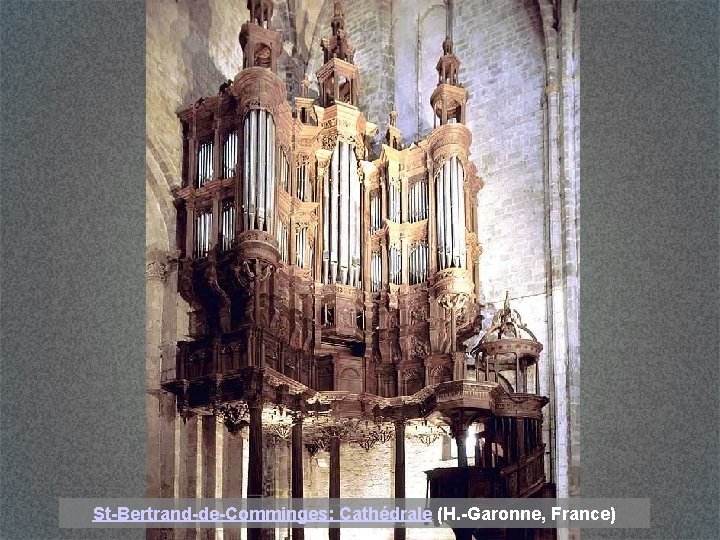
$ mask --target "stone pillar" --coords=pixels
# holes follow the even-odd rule
[[[329,468],[329,498],[332,499],[340,498],[340,439],[337,435],[330,438],[329,445],[329,455],[330,459]],[[329,528],[329,540],[340,540],[340,528]]]
[[[395,467],[394,478],[394,497],[397,499],[405,498],[406,494],[405,487],[405,422],[401,419],[395,420],[395,448],[394,463]],[[406,529],[403,527],[394,528],[394,540],[405,540],[406,536]]]
[[[302,419],[293,424],[291,435],[291,472],[292,476],[291,489],[291,495],[292,499],[301,499],[304,497],[303,474],[303,444]],[[304,528],[294,528],[292,531],[292,540],[304,540]]]
[[[269,498],[282,497],[282,494],[278,492],[278,469],[282,456],[277,456],[280,452],[281,439],[268,430],[264,430],[263,437],[262,485],[262,498]],[[279,540],[283,537],[277,535],[278,531],[274,528],[262,529],[260,537],[264,540]]]
[[[146,417],[147,421],[146,438],[146,496],[153,498],[175,498],[175,480],[176,460],[175,433],[177,416],[175,396],[161,389],[163,374],[169,371],[168,363],[174,363],[174,355],[169,354],[164,344],[169,339],[175,339],[174,333],[168,333],[167,327],[172,331],[175,327],[175,320],[168,324],[166,320],[175,317],[175,311],[169,307],[170,300],[174,301],[174,295],[165,293],[170,290],[176,290],[177,275],[175,263],[178,252],[168,253],[154,250],[147,253],[146,268]],[[146,529],[146,539],[166,538],[169,534],[170,529]]]
[[[467,434],[467,428],[465,427],[454,429],[453,436],[456,442],[458,458],[458,467],[466,467],[468,464],[466,447],[465,446],[465,441]]]
[[[258,498],[262,497],[263,480],[263,451],[262,416],[262,401],[259,399],[253,399],[248,403],[250,419],[249,434],[249,449],[247,495],[248,498]],[[247,540],[260,540],[262,537],[262,529],[247,529]]]
[[[180,486],[179,493],[180,498],[196,498],[200,497],[199,482],[198,483],[199,470],[201,466],[199,446],[200,439],[199,434],[199,420],[197,416],[191,416],[181,428],[181,445],[180,456],[181,454],[179,477]],[[197,533],[197,529],[195,527],[180,529],[177,532],[176,537],[188,540],[195,540],[198,538]]]
[[[515,432],[515,436],[517,440],[517,447],[518,461],[525,456],[526,452],[525,437],[524,419],[518,416],[515,420],[515,426],[516,428]]]
[[[217,478],[217,460],[222,457],[222,444],[221,435],[219,432],[222,425],[218,423],[217,418],[213,415],[209,415],[201,417],[202,429],[202,498],[215,498],[220,496],[219,489],[222,483],[222,478]],[[203,540],[215,540],[217,528],[205,528],[200,530],[200,538]]]
[[[231,434],[226,429],[223,433],[222,472],[222,498],[242,498],[243,468],[243,439],[241,433]],[[240,528],[224,528],[223,533],[223,540],[240,540]]]

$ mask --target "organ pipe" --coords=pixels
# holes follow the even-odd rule
[[[235,208],[233,199],[228,199],[223,202],[223,205],[221,219],[222,249],[226,250],[231,248],[234,237]]]
[[[445,161],[443,168],[443,193],[444,221],[445,219],[444,228],[444,248],[444,267],[451,267],[452,248],[452,200],[450,188],[450,161]]]
[[[382,283],[382,257],[380,252],[373,252],[371,258],[371,292],[377,292],[380,290]]]
[[[211,247],[212,216],[212,212],[206,210],[199,212],[196,218],[196,248],[196,257],[205,257],[209,251]]]
[[[330,217],[330,279],[333,284],[337,281],[338,251],[337,252],[339,227],[338,212],[340,206],[339,201],[339,151],[337,146],[331,160],[331,176],[330,180],[331,184]]]
[[[410,285],[422,283],[427,280],[428,254],[429,252],[428,245],[424,243],[418,243],[410,250],[410,273]]]
[[[258,144],[257,140],[258,136],[258,110],[251,110],[249,114],[250,127],[249,132],[250,137],[246,144],[246,151],[249,151],[250,157],[250,173],[248,181],[249,191],[248,222],[248,229],[256,229],[256,224],[255,220],[256,212],[256,182],[258,175]]]
[[[464,179],[464,170],[457,158],[454,158],[457,166],[458,190],[458,217],[457,221],[458,225],[459,262],[459,266],[464,267],[466,266],[466,257],[467,253],[466,238],[466,225],[465,202]]]
[[[457,169],[457,158],[453,156],[450,160],[450,194],[451,218],[450,222],[452,227],[451,240],[451,261],[450,265],[454,267],[458,267],[459,249],[459,230],[460,225],[457,219],[459,209]]]
[[[349,243],[343,241],[348,236],[349,230],[349,225],[348,221],[350,212],[349,211],[349,168],[347,148],[347,143],[340,141],[340,172],[339,227],[339,247],[340,283],[346,284],[349,265]]]
[[[266,232],[272,232],[273,216],[275,204],[275,173],[276,167],[275,154],[275,126],[274,121],[271,115],[265,111],[263,111],[268,120],[268,134],[269,156],[270,163],[267,169],[267,174],[265,179],[266,185]]]
[[[288,229],[282,221],[279,221],[276,236],[279,246],[280,258],[283,263],[287,264],[288,260]]]
[[[267,111],[254,109],[247,113],[244,129],[243,203],[241,208],[243,215],[243,225],[245,230],[256,229],[271,232],[275,200],[275,156],[276,152],[275,137],[275,128],[273,118]]]
[[[435,184],[436,190],[436,204],[437,240],[438,264],[440,269],[445,268],[445,261],[444,257],[445,245],[445,234],[444,230],[445,224],[444,212],[445,212],[443,188],[443,176],[442,171],[436,178]]]
[[[257,139],[258,147],[258,166],[257,187],[258,191],[257,196],[257,229],[264,230],[265,214],[266,179],[268,174],[269,156],[269,145],[267,129],[267,115],[262,111],[258,111],[258,135]]]
[[[298,166],[296,170],[297,174],[297,188],[296,195],[299,200],[305,201],[308,193],[309,193],[307,183],[308,183],[307,172],[307,164],[303,164]]]
[[[251,122],[249,117],[244,123],[243,142],[245,151],[243,153],[243,176],[242,180],[243,190],[242,188],[243,199],[241,207],[241,211],[243,218],[243,230],[249,230],[249,207],[250,195],[249,186],[251,170],[251,156],[247,150],[251,145]],[[252,112],[249,115],[251,118]]]
[[[460,160],[456,157],[452,157],[444,163],[436,179],[437,209],[436,223],[437,227],[438,263],[440,269],[451,267],[466,267],[466,239],[464,185],[464,171]]]
[[[353,146],[344,141],[339,141],[331,158],[330,171],[325,180],[323,195],[323,239],[325,243],[323,269],[323,278],[325,282],[356,286],[360,286],[361,236],[361,191],[358,172],[358,165]],[[329,266],[329,272],[325,267]],[[327,256],[328,265],[325,261]]]
[[[329,282],[329,258],[330,222],[329,218],[330,214],[330,206],[329,202],[330,198],[329,179],[328,171],[326,169],[323,179],[323,259],[322,264],[323,280],[324,284]]]
[[[238,137],[237,133],[233,131],[228,134],[223,147],[223,178],[229,178],[234,177],[238,159]]]
[[[370,203],[371,225],[371,232],[375,232],[381,228],[381,204],[380,195],[378,191],[374,191],[371,195]]]
[[[197,165],[197,187],[200,188],[208,181],[212,179],[213,175],[213,142],[205,142],[200,145],[198,150]]]
[[[402,284],[402,258],[401,251],[395,246],[390,247],[390,279],[393,284]]]
[[[361,223],[360,200],[361,195],[357,164],[357,160],[354,151],[350,151],[351,159],[350,166],[351,178],[350,185],[351,205],[350,210],[351,214],[350,246],[351,254],[351,272],[350,285],[359,286],[360,270],[360,248],[361,238],[360,227]]]

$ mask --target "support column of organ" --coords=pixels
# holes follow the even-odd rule
[[[340,438],[337,436],[331,436],[329,443],[329,499],[336,499],[340,498]],[[329,540],[340,540],[340,528],[331,528],[329,531]]]
[[[304,497],[303,476],[303,433],[302,418],[292,425],[291,440],[291,497],[294,499],[301,499]],[[292,528],[292,540],[304,540],[304,528]]]

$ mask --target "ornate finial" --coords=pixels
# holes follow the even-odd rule
[[[333,35],[338,35],[339,31],[344,29],[344,16],[341,4],[338,0],[334,0],[334,11],[333,18],[331,24]]]
[[[537,341],[536,337],[527,327],[523,322],[518,312],[510,308],[509,291],[506,291],[503,308],[497,311],[485,335],[481,340],[481,343],[485,341],[490,340],[521,337],[521,331],[526,333],[532,339]]]
[[[334,3],[334,13],[331,23],[332,35],[329,39],[323,38],[321,41],[321,46],[325,54],[325,62],[328,62],[331,58],[335,58],[352,63],[354,55],[355,49],[348,41],[348,33],[345,29],[345,25],[344,16],[340,2],[336,0]]]
[[[271,0],[247,0],[247,8],[250,12],[251,22],[255,22],[259,26],[269,28],[273,13],[274,7],[274,2]]]
[[[449,36],[446,36],[445,40],[444,40],[442,45],[443,49],[443,53],[445,56],[453,54],[453,42]]]
[[[309,93],[309,90],[310,82],[307,77],[307,75],[305,75],[305,76],[301,83],[300,82],[301,92],[301,96],[304,97],[308,97]]]
[[[390,126],[396,127],[398,115],[398,114],[394,107],[393,110],[391,110],[389,114],[389,118]]]

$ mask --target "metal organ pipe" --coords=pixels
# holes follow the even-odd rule
[[[234,228],[235,212],[234,199],[226,199],[223,203],[221,222],[222,246],[222,250],[231,249],[234,238]]]
[[[228,134],[223,147],[223,178],[230,178],[234,176],[237,164],[238,150],[238,137],[237,133],[233,131]]]
[[[437,209],[436,223],[437,227],[438,261],[439,268],[457,267],[464,268],[466,264],[466,237],[464,185],[464,170],[459,159],[455,156],[445,162],[436,179]]]
[[[350,200],[351,204],[350,209],[351,214],[350,245],[351,268],[350,285],[358,286],[360,278],[360,243],[361,239],[360,228],[361,221],[360,204],[360,184],[358,175],[357,160],[355,153],[351,148],[350,172],[351,176],[350,183]]]
[[[330,198],[329,177],[328,171],[326,170],[323,176],[323,254],[322,267],[323,283],[329,283],[329,243],[330,237],[329,233],[330,227],[330,222],[329,218],[330,212],[329,196]]]
[[[272,232],[273,218],[275,199],[275,156],[276,152],[274,119],[266,110],[253,109],[248,112],[245,118],[243,148],[243,179],[242,222],[245,230],[256,229]]]
[[[443,166],[443,208],[445,224],[444,225],[444,268],[451,267],[452,247],[452,216],[450,186],[450,162],[446,160]]]
[[[458,207],[458,230],[459,236],[458,241],[460,250],[459,257],[460,262],[459,267],[466,267],[466,256],[467,252],[466,239],[466,225],[465,202],[464,179],[464,170],[459,160],[456,158],[458,169],[457,173],[458,183],[458,198],[459,202]]]
[[[323,278],[325,283],[339,283],[347,285],[359,286],[360,281],[361,201],[361,192],[356,158],[353,146],[344,141],[339,140],[331,159],[330,170],[325,180],[323,195],[323,239],[325,244],[323,268]]]
[[[198,150],[197,161],[197,182],[196,184],[198,188],[202,187],[205,183],[213,177],[213,142],[206,142],[201,144]]]
[[[242,190],[243,198],[241,206],[241,211],[243,223],[243,230],[249,230],[249,218],[248,218],[250,194],[249,190],[251,157],[248,151],[250,147],[250,123],[249,119],[250,113],[244,122],[243,141],[244,148],[243,157],[243,165]]]
[[[305,257],[306,237],[307,227],[299,227],[296,237],[296,265],[299,267],[304,268],[305,264]]]
[[[439,269],[445,268],[444,258],[445,244],[445,239],[444,226],[445,222],[444,213],[445,212],[443,192],[443,176],[444,168],[439,172],[435,179],[436,197],[436,211],[437,233],[437,245],[438,265]]]
[[[276,161],[275,127],[274,120],[268,112],[263,111],[268,121],[268,157],[269,163],[267,168],[267,172],[265,180],[266,184],[266,227],[265,229],[268,233],[272,231],[275,198],[275,181]]]
[[[349,225],[350,212],[349,185],[350,181],[349,174],[349,166],[348,145],[342,141],[340,143],[340,185],[339,232],[339,244],[340,284],[347,284],[349,264]]]
[[[380,252],[373,252],[371,262],[371,288],[372,292],[377,292],[380,290],[382,279],[382,275],[381,270],[382,258]]]
[[[265,202],[266,184],[268,173],[267,169],[269,160],[268,151],[267,115],[262,111],[258,111],[259,117],[257,142],[258,140],[257,189],[257,229],[264,230],[265,214]]]
[[[340,207],[339,196],[339,155],[340,153],[339,146],[336,146],[331,162],[331,180],[330,221],[329,225],[330,229],[330,282],[334,284],[337,280],[338,260],[338,236],[339,230],[338,211]]]
[[[258,110],[251,110],[249,114],[250,127],[249,128],[249,141],[246,142],[246,152],[249,151],[250,157],[250,173],[248,181],[249,187],[248,224],[248,229],[255,229],[256,203],[256,187],[258,152]]]
[[[454,267],[458,267],[459,251],[459,224],[457,220],[459,203],[458,198],[457,165],[457,158],[453,156],[450,160],[450,195],[451,217],[452,233],[451,238],[452,244],[450,266]]]
[[[429,216],[429,183],[427,177],[423,181],[423,192],[422,190],[423,196],[423,219],[427,219]]]

